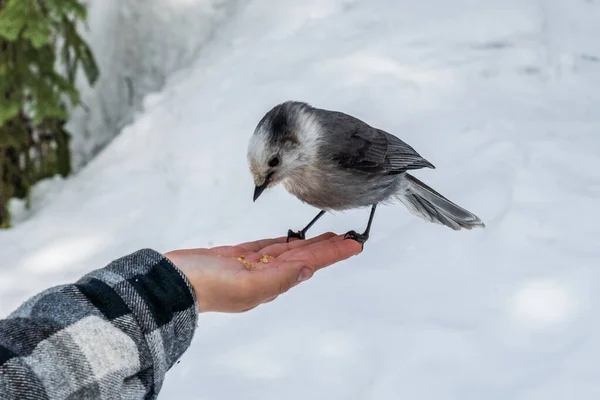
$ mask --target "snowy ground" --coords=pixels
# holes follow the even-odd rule
[[[79,79],[83,105],[73,110],[67,129],[73,134],[72,147],[74,168],[79,170],[128,124],[132,122],[140,109],[145,96],[162,88],[168,77],[194,60],[204,45],[212,39],[217,28],[235,11],[238,0],[82,0],[88,8],[88,21],[81,28],[81,32],[93,51],[101,71],[100,79],[91,89],[82,73]]]
[[[5,315],[27,297],[48,286],[69,281],[128,252],[147,246],[163,251],[178,247],[226,244],[281,234],[306,223],[316,213],[280,189],[269,191],[254,205],[251,200],[253,186],[245,161],[246,141],[263,113],[280,100],[301,99],[318,106],[350,112],[405,139],[438,168],[433,171],[419,171],[415,175],[485,220],[487,229],[459,233],[412,217],[401,205],[379,209],[371,239],[363,254],[324,272],[278,300],[244,315],[202,315],[195,340],[181,362],[170,371],[161,398],[169,399],[457,399],[589,400],[600,398],[600,322],[595,311],[600,307],[600,174],[600,40],[600,5],[597,1],[569,0],[426,0],[253,0],[245,2],[217,31],[196,62],[171,77],[162,93],[145,98],[144,113],[79,174],[47,191],[45,206],[9,232],[0,232],[0,314]],[[363,228],[369,211],[361,210],[322,218],[312,233]]]

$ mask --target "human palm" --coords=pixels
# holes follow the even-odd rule
[[[348,258],[361,252],[361,245],[354,240],[344,240],[343,236],[327,233],[309,240],[297,240],[286,243],[286,237],[260,240],[232,246],[225,246],[210,248],[178,250],[165,254],[187,277],[194,288],[198,302],[199,311],[242,312],[274,299],[299,283],[311,277],[315,271]]]

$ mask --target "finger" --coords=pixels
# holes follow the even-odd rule
[[[291,250],[305,247],[315,243],[329,239],[336,236],[334,233],[328,232],[311,239],[305,240],[300,240],[294,241],[287,243],[278,243],[267,246],[254,253],[247,255],[247,259],[250,261],[256,262],[261,259],[264,255],[268,255],[272,257],[278,257],[282,254]]]
[[[349,258],[360,253],[362,250],[361,244],[353,240],[344,240],[344,236],[337,236],[326,241],[320,242],[285,254],[281,257],[283,261],[296,262],[296,261],[303,262],[305,266],[309,267],[315,271],[336,263]]]
[[[257,305],[255,305],[248,308],[244,309],[243,309],[239,312],[244,313],[250,311],[256,308],[257,307],[259,306]]]
[[[301,271],[304,266],[303,261],[293,261],[271,268],[253,271],[247,278],[247,289],[249,293],[255,293],[257,297],[253,300],[262,303],[284,293],[299,282]],[[308,275],[303,276],[305,280],[312,276],[312,270],[307,270]]]
[[[300,248],[292,248],[288,251],[280,255],[279,258],[282,261],[295,259],[294,258],[297,254],[305,251],[305,248],[298,247]],[[317,244],[324,246],[328,246],[332,243],[343,240],[343,236],[339,235],[334,235],[326,240],[316,243],[310,243],[310,245],[314,246]]]
[[[336,235],[330,232],[307,240],[300,240],[289,242],[279,243],[273,244],[262,249],[252,254],[248,254],[247,258],[250,260],[257,261],[265,255],[268,255],[272,257],[277,257],[282,254],[293,249],[302,248],[319,241],[326,240]]]
[[[266,299],[263,303],[264,304],[269,303],[273,301],[279,297],[280,296],[276,295]]]
[[[283,243],[287,241],[287,237],[278,237],[280,238],[265,239],[249,242],[244,243],[234,246],[243,249],[247,253],[256,252],[265,247],[278,243]]]
[[[225,257],[236,257],[256,251],[265,246],[276,243],[281,242],[286,240],[286,237],[279,237],[281,238],[268,239],[264,239],[252,242],[248,242],[244,243],[234,246],[224,246],[214,247],[208,250],[215,254]]]

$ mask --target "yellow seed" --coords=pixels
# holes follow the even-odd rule
[[[266,254],[259,260],[263,263],[268,263],[270,258],[271,259],[275,257]]]
[[[237,260],[243,264],[247,269],[254,269],[255,267],[253,263],[244,259],[246,258],[242,256],[240,257],[238,257]]]

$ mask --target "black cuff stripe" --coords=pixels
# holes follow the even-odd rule
[[[188,309],[194,306],[194,301],[187,284],[183,278],[176,269],[172,266],[168,260],[163,259],[144,274],[135,276],[127,280],[135,289],[138,295],[143,299],[151,314],[156,324],[160,327],[170,322],[173,318],[174,314]]]
[[[75,284],[75,287],[110,321],[131,313],[131,311],[127,305],[111,286],[102,281],[92,277],[88,282]]]

